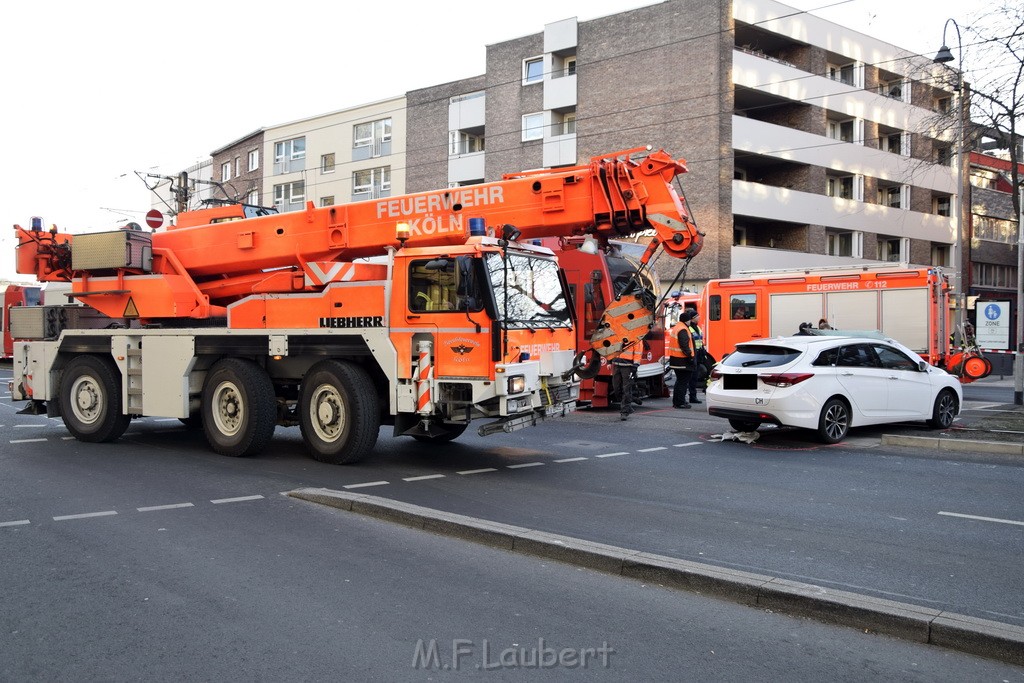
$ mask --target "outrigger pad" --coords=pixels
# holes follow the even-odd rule
[[[16,413],[17,414],[38,415],[47,414],[45,401],[35,400],[29,400],[27,405]]]

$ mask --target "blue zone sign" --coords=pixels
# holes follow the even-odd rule
[[[1010,314],[1010,301],[982,301],[978,300],[976,306],[976,338],[978,346],[984,349],[1009,350]]]

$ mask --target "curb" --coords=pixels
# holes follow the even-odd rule
[[[809,618],[828,623],[868,630],[908,640],[934,645],[1024,666],[1024,627],[858,594],[624,548],[436,510],[379,497],[320,488],[304,488],[287,492],[287,496],[517,553],[544,558],[677,589],[709,594],[743,604]]]
[[[924,437],[883,434],[881,441],[882,445],[903,446],[913,447],[933,451],[932,453],[925,452],[924,456],[943,457],[936,451],[955,451],[959,453],[967,452],[971,456],[984,454],[986,456],[998,455],[1013,456],[1024,456],[1024,444],[990,441],[958,439],[946,439],[939,437]],[[1010,461],[1015,461],[1015,458],[1005,458]]]

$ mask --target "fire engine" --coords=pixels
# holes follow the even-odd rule
[[[212,450],[232,457],[256,454],[268,444],[276,426],[297,426],[312,457],[330,463],[356,462],[372,452],[381,424],[392,425],[394,434],[434,443],[455,439],[475,418],[492,418],[477,430],[481,435],[513,431],[575,410],[580,377],[595,376],[601,362],[640,342],[654,326],[654,294],[640,285],[610,303],[585,348],[578,345],[573,314],[554,252],[531,242],[550,236],[581,237],[607,249],[608,240],[651,230],[655,235],[638,263],[646,270],[659,251],[687,261],[699,252],[703,241],[674,183],[687,166],[664,152],[640,148],[598,157],[578,167],[511,174],[496,182],[353,203],[284,213],[242,205],[204,209],[179,215],[177,225],[152,233],[134,229],[75,235],[33,223],[28,230],[17,225],[17,270],[43,281],[71,282],[71,295],[99,317],[59,326],[58,332],[15,339],[11,400],[28,402],[25,410],[61,417],[72,436],[91,443],[117,440],[134,416],[177,417],[187,424],[201,425]]]
[[[606,249],[592,252],[586,248],[584,239],[579,237],[543,238],[540,243],[554,251],[566,279],[577,324],[577,346],[585,349],[590,338],[598,329],[608,305],[623,296],[628,296],[637,288],[649,290],[658,301],[662,300],[660,282],[639,264],[645,245],[617,240],[610,241]],[[660,316],[656,316],[649,333],[642,339],[643,351],[641,363],[637,369],[634,396],[640,398],[665,396],[664,367],[661,362],[665,348]],[[612,365],[602,358],[596,376],[580,379],[579,402],[595,408],[603,408],[620,399],[611,392]]]
[[[815,334],[822,320],[837,333],[854,334],[861,332],[881,333],[906,345],[932,364],[945,369],[966,383],[988,376],[992,364],[975,348],[953,348],[950,341],[951,322],[950,285],[945,274],[933,267],[910,268],[881,265],[868,265],[857,268],[841,269],[812,269],[750,273],[727,279],[711,280],[702,291],[699,304],[706,348],[718,360],[733,351],[738,343],[756,339],[797,334],[803,326]]]

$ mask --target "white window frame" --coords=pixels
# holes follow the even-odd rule
[[[827,255],[854,258],[863,258],[863,242],[864,234],[860,231],[830,231],[826,233],[827,239],[826,251]],[[842,253],[847,250],[850,253]]]
[[[321,198],[320,202],[320,206],[323,207],[331,206],[335,204],[335,199],[334,195],[329,195]]]
[[[854,200],[856,195],[856,180],[855,176],[849,175],[843,176],[829,176],[827,179],[827,185],[826,194],[831,197],[847,200]],[[846,192],[845,181],[849,181],[848,196],[843,196]]]
[[[355,170],[352,175],[352,201],[358,201],[389,197],[391,188],[391,166]]]
[[[321,174],[333,174],[336,170],[336,153],[326,153],[321,155],[321,165],[320,163]],[[329,158],[329,169],[328,166],[328,156]]]
[[[259,206],[261,201],[260,194],[260,190],[253,190],[248,193],[246,200],[246,203],[251,204],[249,205]]]
[[[828,125],[828,138],[842,142],[847,142],[851,143],[855,142],[857,126],[856,127],[857,119],[850,118],[841,120],[829,120]],[[848,125],[849,140],[842,137],[844,133],[843,128]]]
[[[909,262],[910,238],[904,237],[892,237],[880,236],[878,243],[879,247],[878,260],[885,262]]]
[[[306,153],[304,136],[275,143],[275,163],[304,159]]]
[[[563,76],[571,76],[576,74],[577,62],[576,56],[574,56],[565,58],[563,65]]]
[[[353,149],[364,147],[371,147],[371,157],[379,157],[383,155],[383,144],[392,141],[392,117],[358,123],[353,126]]]
[[[543,112],[535,112],[522,116],[522,135],[521,140],[524,142],[544,139],[544,119],[545,117]],[[536,118],[536,122],[531,121]]]
[[[952,196],[947,196],[945,197],[937,197],[933,199],[933,212],[937,215],[945,217],[952,217],[952,207],[953,203]]]
[[[248,172],[256,171],[259,167],[259,152],[257,148],[248,152],[248,164],[247,168]]]
[[[299,180],[274,186],[274,205],[281,212],[295,210],[305,202],[305,180]]]
[[[231,169],[232,165],[230,161],[221,164],[221,182],[225,182],[231,180]]]
[[[562,129],[561,134],[566,135],[576,135],[576,127],[577,117],[576,112],[570,112],[563,115],[562,120]]]
[[[530,84],[543,82],[544,78],[544,56],[535,56],[523,60],[522,65],[522,85],[526,85]],[[531,73],[531,66],[539,65],[539,73]]]

